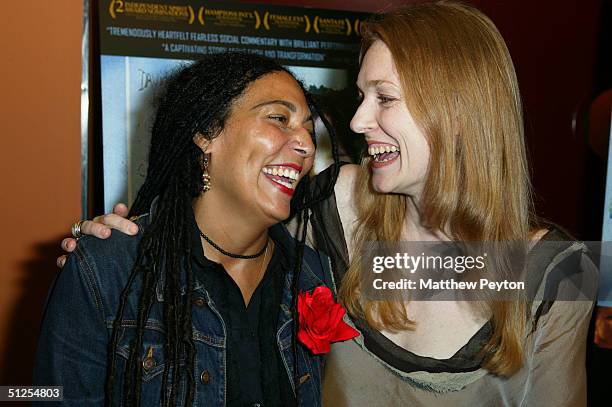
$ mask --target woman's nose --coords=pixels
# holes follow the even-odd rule
[[[374,115],[371,108],[368,104],[365,99],[364,99],[357,109],[350,123],[350,127],[353,132],[360,134],[364,134],[370,131],[376,127],[376,123]]]
[[[315,146],[311,135],[308,131],[304,129],[300,129],[297,133],[296,137],[293,138],[291,142],[291,148],[303,158],[307,158],[313,156],[315,152]]]

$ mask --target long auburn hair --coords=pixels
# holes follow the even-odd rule
[[[418,203],[422,224],[432,230],[445,232],[451,239],[460,241],[497,242],[508,246],[528,240],[534,220],[531,189],[524,138],[522,108],[516,76],[510,55],[501,35],[489,18],[475,8],[456,2],[439,1],[405,6],[362,23],[362,58],[374,41],[381,41],[389,48],[397,69],[407,107],[426,138],[430,149],[430,158],[424,190]],[[364,158],[358,174],[354,193],[358,218],[351,262],[339,291],[339,297],[352,317],[364,318],[372,328],[392,330],[414,329],[415,323],[408,318],[404,301],[369,301],[362,297],[360,287],[360,251],[366,241],[399,241],[406,214],[407,196],[399,194],[380,194],[371,189],[369,158]],[[523,341],[527,323],[527,303],[525,299],[514,301],[485,301],[491,316],[493,332],[483,352],[483,367],[498,375],[509,376],[523,365]],[[509,256],[512,250],[499,250]]]

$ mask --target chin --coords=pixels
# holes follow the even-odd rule
[[[266,208],[265,213],[273,222],[274,224],[282,222],[289,218],[290,212],[290,207],[287,203],[287,205],[282,205],[282,207],[277,206],[273,207]]]
[[[371,184],[372,182],[372,187],[376,192],[381,193],[389,193],[393,192],[393,186],[387,181],[386,177],[374,176],[372,179]]]
[[[264,217],[272,224],[276,224],[285,220],[290,216],[290,204],[291,198],[273,186],[271,187],[273,188],[265,190],[253,198],[258,208],[259,213]]]
[[[281,215],[276,218],[277,222],[278,223],[282,222],[288,219],[290,215],[290,210],[288,209],[281,214]]]

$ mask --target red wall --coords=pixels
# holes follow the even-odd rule
[[[30,382],[33,357],[42,308],[49,285],[56,272],[55,258],[59,251],[59,238],[66,233],[68,225],[80,216],[80,101],[82,0],[56,0],[52,1],[16,1],[3,8],[3,20],[0,26],[0,50],[2,61],[0,65],[0,132],[2,139],[0,154],[0,210],[2,216],[0,241],[0,384],[17,384]]]

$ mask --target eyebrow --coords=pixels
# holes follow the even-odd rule
[[[387,84],[397,88],[399,87],[398,85],[390,81],[380,79],[382,80],[370,80],[365,83],[366,87],[375,87],[381,85]],[[358,84],[356,84],[358,88],[359,88]]]
[[[296,106],[292,103],[288,101],[279,99],[275,99],[277,100],[273,100],[260,103],[252,107],[251,110],[254,110],[261,107],[268,105],[275,104],[279,104],[284,106],[288,108],[292,113],[296,113],[298,111],[297,110]],[[303,123],[305,123],[309,121],[313,121],[314,123],[312,115],[310,115],[305,119]]]

